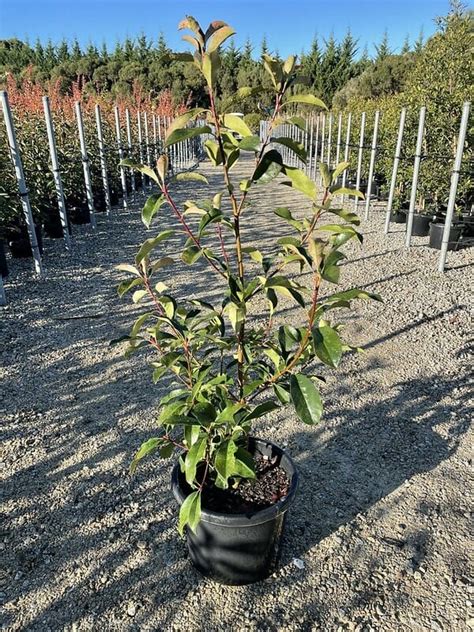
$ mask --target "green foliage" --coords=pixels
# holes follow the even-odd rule
[[[171,236],[167,230],[143,242],[133,264],[122,264],[121,269],[129,275],[119,286],[120,295],[132,291],[132,301],[143,304],[143,312],[136,320],[127,339],[127,353],[149,348],[155,352],[152,363],[154,382],[166,377],[172,381],[166,396],[161,399],[155,437],[142,444],[132,463],[132,469],[152,451],[168,458],[176,447],[182,452],[180,461],[189,492],[180,510],[179,531],[187,527],[194,530],[199,523],[203,493],[208,485],[225,489],[245,478],[255,478],[255,466],[247,445],[254,421],[271,411],[292,403],[299,418],[306,424],[318,424],[324,410],[318,386],[310,376],[318,365],[336,369],[349,346],[342,341],[337,311],[349,308],[355,298],[378,298],[358,289],[334,294],[321,290],[326,282],[338,284],[344,243],[361,237],[354,227],[360,222],[354,213],[331,207],[332,200],[341,193],[337,183],[348,163],[342,163],[332,170],[324,165],[325,182],[322,190],[301,170],[284,164],[277,147],[282,144],[306,161],[305,148],[288,137],[272,137],[284,106],[302,103],[306,107],[325,108],[319,98],[306,91],[292,94],[300,78],[295,56],[282,61],[264,52],[264,67],[272,87],[273,106],[269,111],[269,133],[262,141],[252,133],[257,130],[239,116],[216,107],[222,61],[221,43],[233,32],[224,22],[213,22],[205,32],[189,15],[180,25],[192,33],[183,37],[194,48],[188,62],[203,74],[209,99],[200,115],[205,116],[206,146],[211,161],[223,174],[222,186],[204,199],[188,200],[181,207],[175,199],[173,179],[166,178],[166,157],[162,157],[153,176],[161,191],[146,202],[142,216],[147,226],[152,226],[157,211],[174,213],[182,232],[181,259],[189,266],[207,265],[226,286],[222,296],[213,302],[195,299],[179,291],[168,292],[164,270],[174,259],[157,253]],[[243,241],[242,222],[253,222],[250,202],[254,191],[279,175],[283,176],[281,184],[294,188],[311,202],[305,217],[296,220],[289,208],[276,208],[275,215],[288,225],[289,233],[274,244],[270,255]],[[230,172],[244,148],[255,155],[253,173],[237,187]],[[301,323],[273,324],[282,297],[301,309]],[[177,120],[166,138],[165,147],[194,131],[186,125],[194,115],[192,111]],[[266,328],[252,317],[252,303],[262,297],[268,303],[268,321]],[[329,221],[321,225],[319,220],[336,215],[339,223]],[[194,180],[204,181],[200,174],[190,174]],[[250,88],[241,92],[243,97],[253,94]],[[292,124],[302,125],[295,117]]]

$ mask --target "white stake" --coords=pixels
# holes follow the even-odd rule
[[[327,156],[327,163],[329,168],[331,168],[331,160],[332,138],[333,116],[332,111],[329,115],[328,134]]]
[[[361,120],[360,133],[359,142],[358,159],[356,177],[356,190],[359,190],[361,174],[364,144],[365,127],[366,119],[366,113],[362,111]],[[357,212],[358,206],[358,197],[354,195],[354,212]]]
[[[411,240],[413,224],[413,219],[416,201],[417,189],[422,153],[422,149],[426,112],[426,107],[422,106],[420,109],[418,130],[415,153],[414,165],[410,201],[409,210],[407,220],[405,245],[408,249],[411,244]]]
[[[459,133],[455,158],[452,172],[449,198],[442,240],[441,252],[438,267],[438,272],[443,272],[445,268],[448,247],[449,245],[449,238],[456,198],[460,172],[463,154],[469,119],[471,103],[466,101],[463,106],[462,116]]]
[[[89,160],[87,152],[83,123],[81,106],[79,101],[75,101],[75,110],[79,136],[81,152],[81,158],[83,166],[84,177],[87,201],[90,214],[91,226],[94,231],[96,228],[96,221],[91,177],[89,166]]]
[[[37,240],[33,218],[27,189],[24,174],[23,167],[15,133],[12,115],[6,91],[0,91],[0,95],[7,133],[8,140],[11,158],[14,165],[18,186],[30,243],[34,261],[35,270],[38,276],[42,276],[43,272],[41,257]]]
[[[144,122],[145,142],[146,156],[147,162],[147,166],[151,167],[151,157],[150,150],[149,137],[148,118],[146,110],[144,113]],[[152,186],[151,180],[149,178],[148,183],[149,188],[153,187]]]
[[[106,207],[106,214],[110,215],[112,205],[111,204],[110,192],[107,168],[106,155],[103,135],[101,115],[99,103],[95,105],[96,123],[101,170]]]
[[[142,128],[141,113],[138,109],[137,113],[138,133],[138,139],[139,153],[140,163],[144,165],[144,156],[143,147]],[[143,189],[144,189],[146,184],[145,180],[145,176],[141,173],[141,178]]]
[[[365,215],[366,221],[369,217],[371,195],[373,180],[376,156],[377,144],[379,121],[380,116],[380,112],[378,109],[375,113],[374,122],[374,126],[371,150],[367,188],[366,200]]]
[[[351,125],[352,117],[352,113],[349,111],[347,121],[346,138],[344,152],[344,162],[349,162],[350,146]],[[347,169],[345,169],[342,176],[342,185],[343,189],[346,185],[347,175]],[[341,205],[344,205],[345,195],[342,194]]]
[[[336,167],[339,163],[340,151],[341,146],[342,124],[342,112],[340,112],[338,118],[337,138],[336,151]]]
[[[395,151],[389,195],[387,206],[385,222],[384,233],[388,235],[390,224],[390,220],[396,184],[399,163],[401,156],[401,152],[406,115],[406,108],[402,108],[400,116],[400,120],[398,133]]]
[[[324,112],[322,118],[321,140],[321,145],[320,162],[324,163],[324,159],[325,139],[325,129],[326,115]]]
[[[118,151],[119,159],[120,163],[124,160],[124,154],[121,137],[120,115],[118,106],[116,105],[114,108],[115,123],[116,131],[116,135]],[[127,198],[127,190],[126,175],[124,166],[120,164],[120,173],[122,189],[123,197],[123,207],[125,211],[128,207]]]
[[[128,157],[133,159],[133,150],[132,139],[131,126],[130,113],[128,108],[125,109],[126,125],[127,140],[128,152]],[[133,196],[135,197],[136,191],[135,175],[133,170],[131,168],[130,170],[131,184]]]
[[[319,140],[320,122],[321,116],[318,112],[316,123],[315,145],[314,152],[314,156],[313,161],[314,159],[313,170],[313,178],[316,182],[316,177],[318,158]]]
[[[60,219],[63,233],[65,248],[69,251],[71,247],[66,208],[57,154],[54,130],[50,107],[49,98],[44,95],[42,99],[45,118],[49,147],[52,169],[56,192]]]
[[[155,164],[158,159],[158,146],[157,127],[157,123],[156,116],[157,115],[153,114],[153,129],[154,149],[154,153],[153,151],[154,156],[154,160]]]

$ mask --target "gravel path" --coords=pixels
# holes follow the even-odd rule
[[[9,305],[1,311],[2,387],[0,414],[2,421],[2,504],[0,582],[3,627],[9,630],[206,630],[361,630],[439,630],[462,631],[474,628],[469,582],[470,452],[468,367],[469,298],[472,293],[473,250],[449,253],[449,271],[442,276],[435,271],[438,254],[416,238],[410,252],[403,250],[403,227],[396,226],[388,239],[383,236],[383,213],[376,210],[363,226],[365,248],[353,247],[343,271],[344,288],[357,285],[383,294],[384,305],[361,302],[347,326],[351,339],[366,347],[366,354],[347,356],[338,374],[328,374],[324,423],[314,428],[303,426],[291,412],[269,415],[257,432],[287,447],[300,468],[302,483],[286,532],[281,569],[266,582],[246,587],[224,587],[202,579],[188,563],[185,547],[175,530],[177,510],[169,488],[170,463],[151,458],[131,480],[126,471],[135,448],[153,431],[154,407],[166,386],[154,386],[143,356],[125,357],[108,341],[127,331],[138,308],[117,297],[116,286],[121,276],[112,266],[131,260],[146,233],[136,209],[115,212],[111,222],[100,216],[96,235],[85,229],[78,230],[73,255],[64,254],[61,242],[46,241],[47,278],[39,282],[31,278],[31,262],[11,262],[11,276],[6,286]],[[248,238],[265,249],[269,242],[265,235],[285,234],[287,228],[269,210],[287,203],[293,210],[302,209],[302,197],[276,183],[257,191]],[[176,266],[171,285],[188,294],[218,293],[214,278],[199,263],[190,268]],[[180,200],[204,194],[181,184]],[[159,229],[174,222],[162,216]]]

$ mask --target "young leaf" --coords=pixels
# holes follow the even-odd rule
[[[292,103],[300,103],[313,106],[319,107],[326,110],[328,109],[322,100],[310,94],[296,94],[288,97],[282,106]]]
[[[232,114],[224,114],[224,125],[228,128],[240,135],[244,138],[253,136],[252,132],[242,118],[236,115]]]
[[[142,221],[148,229],[154,216],[164,203],[166,201],[165,197],[161,194],[154,194],[149,197],[146,202],[143,208],[142,213]]]
[[[282,183],[293,187],[300,191],[305,195],[312,200],[315,200],[317,194],[316,185],[301,169],[285,166],[284,168],[284,172],[290,179],[290,183],[286,182]]]
[[[185,458],[185,477],[188,484],[192,485],[196,476],[197,465],[203,460],[206,451],[207,441],[207,435],[200,440],[195,442],[188,451]]]
[[[228,484],[228,478],[236,473],[235,454],[238,448],[234,441],[230,440],[224,441],[217,450],[215,458],[215,466],[218,473],[223,480],[224,487],[227,488]]]
[[[243,478],[248,478],[252,479],[256,478],[255,469],[255,463],[253,458],[249,452],[243,448],[239,447],[235,455],[235,474]]]
[[[289,148],[299,157],[302,162],[306,163],[307,159],[307,152],[303,144],[298,142],[292,138],[284,137],[275,137],[277,138],[272,138],[272,142],[281,144]]]
[[[181,129],[177,129],[170,134],[166,141],[164,145],[165,148],[187,139],[196,137],[203,134],[210,134],[213,132],[209,126],[198,126],[196,127]]]
[[[138,252],[135,258],[135,262],[137,266],[144,260],[155,247],[159,243],[164,240],[170,237],[174,232],[173,230],[167,230],[161,232],[157,237],[148,239],[143,243]]]
[[[225,25],[216,31],[211,37],[209,42],[207,46],[207,51],[212,52],[216,50],[225,40],[232,36],[235,32],[233,28],[227,25]]]
[[[172,180],[175,181],[199,181],[208,184],[207,178],[203,175],[199,173],[195,172],[183,172],[175,175]]]
[[[321,418],[323,408],[321,398],[318,390],[311,380],[303,374],[299,374],[290,376],[290,396],[298,416],[304,423],[312,425],[318,423]]]
[[[330,367],[335,368],[339,365],[342,355],[342,344],[338,334],[333,328],[328,325],[321,325],[312,329],[312,334],[315,352],[319,359]]]
[[[209,111],[204,108],[195,108],[190,110],[175,118],[172,122],[168,129],[166,135],[166,139],[176,130],[185,127],[189,121],[194,120],[198,116],[203,113]]]
[[[150,454],[156,450],[160,445],[163,441],[161,437],[154,437],[144,442],[136,453],[132,462],[130,466],[130,473],[134,474],[139,463],[144,457]]]
[[[183,534],[185,526],[188,526],[194,533],[201,519],[201,494],[198,490],[188,495],[181,506],[179,516],[178,530],[181,535]]]
[[[196,245],[191,245],[186,248],[182,253],[181,257],[184,262],[189,265],[193,264],[196,261],[202,256],[202,250]]]

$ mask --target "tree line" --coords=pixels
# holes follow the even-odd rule
[[[170,89],[175,102],[203,105],[207,99],[203,79],[193,66],[173,59],[173,53],[162,34],[155,42],[143,34],[134,39],[128,37],[110,52],[104,43],[100,48],[91,43],[83,49],[76,39],[71,44],[64,40],[55,46],[50,40],[45,44],[38,40],[34,46],[17,39],[0,40],[0,83],[10,72],[17,80],[28,74],[28,78],[43,85],[50,81],[59,82],[61,90],[66,94],[79,77],[87,92],[109,94],[114,98],[131,95],[137,83],[145,94],[154,100],[162,90]],[[423,48],[422,33],[411,48],[407,39],[398,55],[391,51],[387,33],[376,47],[376,56],[371,60],[366,49],[359,51],[358,42],[349,30],[340,42],[332,35],[322,41],[315,36],[308,52],[302,52],[300,56],[301,72],[307,79],[311,90],[329,104],[348,86],[357,86],[358,94],[367,98],[400,91],[414,58]],[[270,88],[267,75],[260,60],[262,54],[271,54],[279,58],[278,52],[270,50],[265,37],[257,51],[249,39],[240,49],[231,41],[223,55],[220,73],[220,99],[227,99],[243,86]],[[257,101],[248,100],[240,105],[244,112],[256,111]],[[362,76],[363,82],[357,82]]]

